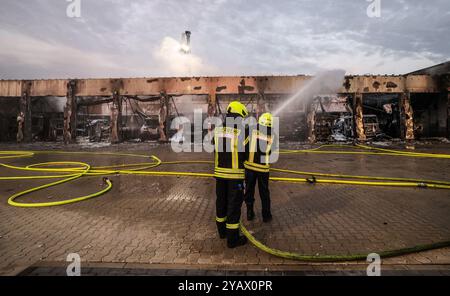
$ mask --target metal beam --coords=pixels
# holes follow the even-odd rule
[[[212,93],[228,95],[241,94],[258,94],[262,92],[266,95],[275,94],[293,94],[314,77],[308,76],[249,76],[243,77],[232,76],[228,77],[204,77],[158,78],[134,78],[120,79],[122,83],[121,95],[138,96],[159,95],[162,91],[169,95],[211,95]],[[403,93],[407,91],[411,93],[428,93],[439,92],[438,84],[435,78],[428,75],[410,75],[408,76],[347,76],[344,80],[341,88],[338,92],[344,94],[363,93]],[[113,96],[112,82],[118,79],[78,79],[76,96]],[[69,80],[33,80],[31,86],[31,97],[52,96],[59,96],[64,97],[66,93],[66,86]],[[21,97],[22,80],[2,80],[0,84],[0,97]]]

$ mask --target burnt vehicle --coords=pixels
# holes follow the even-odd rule
[[[336,95],[328,94],[326,95],[320,95],[315,97],[313,102],[312,109],[310,112],[314,113],[314,131],[316,140],[321,141],[326,141],[332,139],[333,131],[333,127],[335,122],[340,118],[351,115],[351,109],[348,104],[348,100],[347,97],[338,96]]]
[[[139,137],[141,141],[153,140],[157,140],[160,136],[159,131],[159,117],[157,116],[151,116],[146,118],[145,117],[144,123],[141,127],[139,131]]]
[[[32,116],[32,139],[40,141],[56,141],[63,137],[63,132],[64,122],[63,115],[59,113],[45,113],[43,114],[37,114]]]
[[[338,118],[339,118],[337,115],[328,113],[324,113],[320,114],[316,114],[315,124],[315,128],[316,140],[321,141],[325,141],[329,139],[333,134],[333,122]]]
[[[48,120],[48,137],[51,141],[55,141],[58,139],[62,139],[63,137],[64,123],[64,119],[62,118],[50,118],[52,119]],[[46,126],[46,125],[47,124],[43,125]]]
[[[89,121],[87,125],[88,133],[89,140],[93,142],[98,142],[102,141],[102,139],[108,138],[110,134],[110,125],[109,120],[105,119],[94,119],[96,120]]]
[[[349,138],[356,138],[355,132],[353,126],[353,116],[345,116],[340,118],[335,121],[332,130],[332,136],[333,140],[340,141],[345,141]],[[380,128],[377,116],[375,115],[364,115],[363,117],[364,129],[366,137],[370,138],[374,138],[379,137],[383,135]]]
[[[364,115],[363,117],[364,129],[366,137],[370,138],[374,138],[379,136],[380,134],[381,136],[381,131],[377,116],[375,115]]]

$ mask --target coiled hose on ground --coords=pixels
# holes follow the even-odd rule
[[[9,197],[8,204],[15,207],[32,208],[59,206],[82,201],[99,196],[109,191],[113,186],[111,181],[105,177],[111,175],[170,176],[213,178],[214,174],[191,172],[159,171],[150,171],[148,170],[162,165],[185,164],[211,164],[211,161],[178,161],[164,162],[155,156],[149,156],[138,154],[120,153],[84,152],[10,151],[0,151],[0,160],[30,157],[39,154],[92,155],[103,155],[142,158],[146,159],[151,158],[151,162],[94,167],[82,162],[55,162],[39,163],[21,167],[0,163],[4,167],[12,170],[42,173],[46,175],[18,176],[0,177],[0,180],[60,179],[60,180],[25,190]],[[450,182],[438,180],[425,180],[409,178],[400,178],[335,174],[297,171],[273,168],[270,171],[295,175],[312,176],[314,178],[302,178],[270,177],[271,181],[298,183],[338,184],[368,186],[413,187],[450,190]],[[86,176],[104,176],[105,188],[95,193],[79,197],[75,197],[61,201],[41,203],[27,203],[17,202],[16,199],[36,191],[66,183]],[[450,159],[450,155],[444,154],[423,153],[377,148],[364,145],[324,145],[314,149],[302,150],[283,150],[279,154],[293,154],[304,153],[327,154],[365,155],[408,157],[427,158]],[[368,254],[338,255],[306,255],[278,250],[269,247],[258,241],[241,223],[241,231],[255,247],[270,254],[283,258],[304,261],[333,262],[342,261],[365,260]],[[378,252],[381,257],[390,257],[450,246],[450,240],[432,244],[416,246],[408,248]],[[333,148],[350,148],[359,150],[346,151],[322,150],[326,147]],[[48,173],[56,173],[56,175],[47,175]],[[316,178],[317,177],[324,177],[324,179]]]

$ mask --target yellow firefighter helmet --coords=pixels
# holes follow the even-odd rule
[[[234,101],[230,103],[227,109],[227,112],[230,113],[239,115],[244,118],[248,116],[248,111],[246,107],[241,103],[237,101]]]
[[[260,116],[258,123],[263,126],[272,128],[273,122],[273,118],[272,114],[268,113],[265,113]]]

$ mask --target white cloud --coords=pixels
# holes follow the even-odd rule
[[[34,77],[39,78],[45,78],[49,70],[57,68],[61,70],[65,69],[70,72],[79,71],[85,75],[91,75],[95,76],[101,73],[110,72],[116,72],[121,70],[119,66],[114,62],[114,56],[103,53],[87,52],[55,42],[41,40],[15,32],[11,32],[0,29],[0,40],[2,40],[2,45],[0,48],[0,63],[14,63],[21,66],[25,65],[42,71],[42,76],[34,72]],[[3,73],[1,74],[6,76],[10,73]]]

